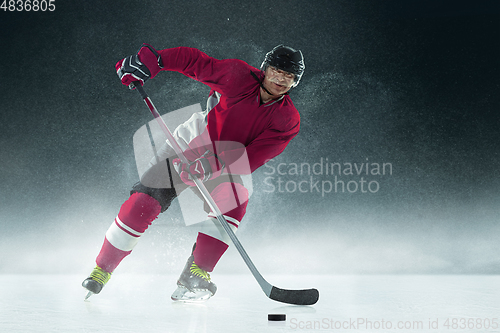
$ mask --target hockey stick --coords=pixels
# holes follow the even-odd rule
[[[289,290],[278,288],[272,285],[265,280],[254,265],[236,236],[223,216],[221,212],[202,181],[196,177],[192,177],[195,183],[211,210],[216,215],[217,220],[228,235],[240,254],[253,275],[266,295],[271,299],[284,303],[300,305],[311,305],[316,303],[319,297],[319,293],[317,289]],[[149,97],[141,85],[134,81],[129,87],[131,89],[136,88],[164,133],[181,162],[188,164],[189,162],[183,153],[180,147]]]

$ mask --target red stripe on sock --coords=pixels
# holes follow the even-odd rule
[[[119,228],[123,231],[129,235],[138,238],[136,237],[141,237],[137,235],[132,233],[121,226],[120,223],[119,224],[115,218],[115,223],[118,227]]]
[[[236,223],[229,221],[231,220],[226,219],[227,222],[237,228],[238,228],[238,225]]]

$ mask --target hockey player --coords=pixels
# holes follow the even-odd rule
[[[197,192],[190,174],[202,180],[232,229],[236,231],[245,213],[248,200],[248,192],[239,175],[249,174],[282,152],[291,140],[299,133],[300,117],[288,94],[290,89],[298,85],[305,68],[301,51],[282,45],[277,46],[267,53],[260,69],[255,68],[240,60],[234,59],[217,60],[194,48],[182,47],[158,50],[145,43],[136,54],[127,57],[117,63],[116,69],[122,83],[128,86],[131,82],[139,81],[141,85],[161,71],[176,71],[205,84],[211,88],[205,112],[194,115],[175,130],[174,135],[191,163],[187,165],[180,162],[170,146],[166,145],[161,151],[159,162],[153,162],[137,184],[133,186],[130,196],[121,207],[117,216],[106,233],[104,242],[96,260],[96,267],[82,285],[89,291],[87,297],[99,293],[110,278],[111,274],[123,259],[130,254],[140,237],[159,214],[167,210],[171,203],[183,190],[190,188]],[[199,232],[190,256],[177,282],[177,288],[171,296],[172,300],[206,300],[215,294],[216,288],[209,274],[227,249],[229,240],[226,234],[215,229],[209,232]],[[215,219],[215,215],[206,208],[209,220]],[[240,162],[242,156],[246,156],[245,163]]]

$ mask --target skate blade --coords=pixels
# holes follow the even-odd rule
[[[191,291],[184,287],[180,286],[178,286],[178,287],[171,296],[171,300],[178,302],[203,302],[209,299],[212,295],[208,290],[199,290]]]
[[[95,294],[91,291],[88,291],[87,295],[85,297],[84,301],[86,301],[93,295]]]

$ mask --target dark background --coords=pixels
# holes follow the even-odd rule
[[[146,42],[159,49],[178,46],[196,47],[216,58],[239,58],[259,68],[265,53],[280,42],[303,50],[307,69],[299,86],[290,94],[301,115],[301,132],[273,163],[319,163],[321,159],[341,163],[392,163],[392,174],[364,176],[380,185],[377,193],[334,193],[270,191],[266,181],[270,169],[263,167],[253,174],[253,195],[238,235],[259,268],[265,272],[327,274],[390,274],[405,273],[500,274],[499,240],[500,170],[499,117],[500,1],[192,1],[127,0],[111,2],[95,1],[56,1],[55,12],[0,12],[0,89],[2,96],[0,119],[0,252],[0,273],[89,273],[105,233],[137,177],[132,140],[134,132],[152,118],[136,93],[119,84],[113,65]],[[178,274],[194,241],[195,229],[184,226],[179,208],[175,205],[155,222],[121,270]],[[145,86],[161,113],[198,103],[204,105],[209,88],[178,73],[161,73]],[[219,272],[245,272],[234,248],[219,264]],[[281,175],[283,182],[309,180],[310,175]],[[317,181],[335,181],[334,175],[313,175]],[[339,175],[344,182],[361,180],[359,175]]]

